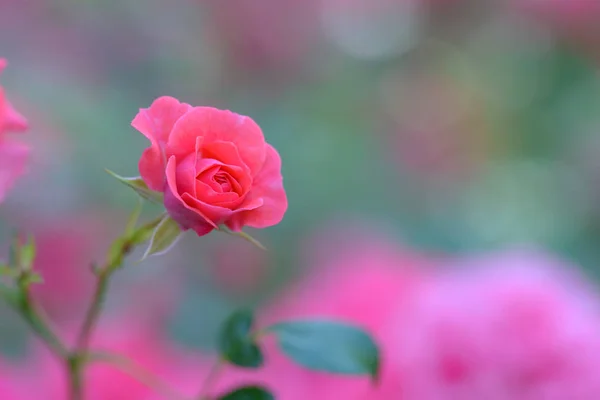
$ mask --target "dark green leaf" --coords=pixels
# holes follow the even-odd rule
[[[233,313],[224,323],[221,329],[218,340],[218,348],[222,357],[229,362],[236,365],[249,368],[259,368],[263,363],[263,356],[259,347],[252,336],[252,330],[254,317],[251,311],[241,310]]]
[[[142,259],[143,260],[152,255],[160,255],[164,254],[170,250],[181,236],[183,232],[177,223],[167,215],[156,225],[154,230],[148,247]]]
[[[128,186],[134,190],[143,198],[155,203],[159,204],[163,204],[163,197],[162,193],[151,190],[146,184],[141,177],[123,177],[107,169],[106,171],[112,176],[118,180],[122,183]]]
[[[272,326],[266,329],[275,334],[282,351],[295,362],[309,369],[348,375],[371,375],[375,380],[378,374],[380,361],[379,352],[377,346],[369,334],[357,327],[348,324],[326,320],[314,320],[310,321],[293,321],[281,323]]]
[[[218,400],[274,400],[274,396],[270,393],[266,389],[259,386],[248,386],[236,389],[222,396],[218,397]]]

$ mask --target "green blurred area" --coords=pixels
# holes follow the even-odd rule
[[[380,7],[351,8],[356,2],[266,0],[253,5],[248,1],[40,1],[0,3],[0,55],[10,61],[1,81],[17,107],[30,119],[32,128],[26,139],[35,149],[30,174],[20,182],[0,213],[5,223],[0,229],[2,241],[22,217],[45,220],[101,211],[123,215],[133,208],[136,197],[106,174],[104,167],[126,176],[137,175],[137,162],[147,140],[128,125],[140,107],[147,107],[159,95],[170,95],[195,105],[210,105],[252,116],[281,155],[290,209],[281,225],[252,234],[268,245],[268,272],[251,294],[233,295],[214,284],[210,266],[212,248],[234,239],[216,234],[199,240],[190,233],[173,254],[152,261],[150,267],[125,270],[114,292],[127,291],[125,282],[144,271],[157,278],[173,269],[190,275],[188,287],[171,327],[178,338],[189,343],[209,343],[219,320],[237,304],[264,302],[288,280],[301,273],[305,239],[335,220],[373,221],[373,226],[385,226],[401,242],[427,253],[458,253],[485,250],[516,244],[537,244],[576,261],[592,274],[600,273],[600,81],[594,57],[600,38],[580,44],[551,23],[501,2],[450,2],[384,1]]]

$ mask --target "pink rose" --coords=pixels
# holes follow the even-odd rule
[[[140,174],[150,189],[164,193],[164,204],[169,214],[184,230],[193,229],[200,236],[207,234],[222,224],[235,231],[240,231],[243,226],[262,228],[274,225],[281,221],[287,208],[287,200],[282,182],[280,157],[275,149],[265,142],[261,129],[251,118],[228,111],[207,107],[193,107],[170,97],[160,97],[147,109],[141,109],[131,124],[151,141],[151,147],[145,150],[139,162]]]
[[[25,168],[25,164],[29,151],[28,147],[23,144],[9,140],[5,137],[5,133],[10,132],[19,132],[27,129],[27,122],[13,107],[10,102],[6,99],[3,88],[0,85],[0,202],[2,201],[6,193],[13,185],[15,180],[24,173]],[[7,64],[5,59],[0,59],[0,74]]]

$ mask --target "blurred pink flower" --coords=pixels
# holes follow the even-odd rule
[[[595,0],[520,0],[521,4],[526,7],[542,16],[564,22],[577,20],[581,22],[585,21],[590,22],[596,21],[600,14],[600,3]]]
[[[211,247],[210,255],[212,259],[210,265],[213,278],[218,286],[231,294],[242,295],[255,292],[265,280],[269,270],[269,259],[267,253],[246,241],[239,240],[235,241],[228,240]]]
[[[387,348],[388,360],[395,369],[403,372],[400,399],[436,400],[441,399],[466,400],[551,400],[555,399],[586,400],[597,399],[600,392],[600,303],[589,287],[568,266],[546,255],[533,252],[507,252],[462,262],[459,269],[442,271],[418,292],[409,310],[403,309],[397,320],[395,346]]]
[[[29,150],[26,145],[10,140],[6,138],[6,133],[11,132],[19,132],[24,131],[27,127],[27,121],[16,111],[12,105],[6,98],[3,88],[0,85],[0,202],[2,202],[6,193],[13,185],[15,180],[25,172],[25,165]],[[6,60],[0,58],[0,74],[7,65]]]
[[[43,283],[32,285],[32,293],[36,302],[57,322],[61,323],[71,321],[82,313],[91,297],[94,279],[91,269],[92,262],[102,260],[108,244],[110,216],[98,215],[73,215],[66,218],[51,220],[41,220],[37,219],[26,223],[27,231],[33,234],[36,240],[37,252],[33,268],[42,275]]]
[[[225,371],[218,394],[244,384],[255,383],[262,384],[271,389],[276,398],[285,400],[328,399],[391,399],[397,389],[398,375],[392,370],[385,356],[391,338],[384,329],[401,304],[409,300],[422,279],[422,271],[417,270],[424,265],[422,258],[401,252],[384,242],[363,242],[351,243],[340,253],[312,270],[310,276],[285,291],[282,296],[272,303],[276,306],[265,309],[260,315],[258,325],[262,327],[272,323],[293,319],[326,317],[348,322],[359,326],[370,332],[383,348],[384,353],[381,384],[376,387],[365,377],[345,377],[310,371],[293,363],[283,356],[269,337],[265,342],[265,367],[256,373],[250,373],[231,368]]]
[[[280,73],[284,71],[295,70],[302,66],[308,58],[307,53],[315,41],[318,30],[317,5],[315,0],[293,0],[289,1],[271,0],[265,0],[258,2],[251,0],[234,0],[227,2],[212,0],[208,3],[213,9],[213,28],[219,33],[215,36],[224,41],[232,59],[245,70],[252,70],[263,73],[269,71]],[[269,74],[271,80],[274,74]]]

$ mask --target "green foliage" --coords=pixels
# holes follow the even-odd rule
[[[270,326],[267,331],[274,333],[283,352],[295,362],[309,369],[347,375],[369,375],[375,380],[378,376],[380,364],[379,349],[369,334],[357,327],[339,322],[324,320],[306,320],[285,322]]]
[[[218,349],[222,358],[231,363],[242,367],[251,368],[259,368],[263,363],[263,356],[261,351],[252,334],[254,319],[253,313],[248,310],[239,310],[230,315],[223,324],[218,340]]]
[[[246,386],[234,390],[222,396],[218,397],[218,400],[274,400],[274,396],[270,393],[266,389],[259,386]]]
[[[112,176],[118,180],[122,183],[133,189],[139,195],[143,198],[150,201],[154,203],[161,204],[163,203],[163,197],[162,193],[157,192],[150,189],[148,187],[141,177],[123,177],[107,169],[106,171]]]
[[[170,250],[181,236],[183,232],[177,223],[167,215],[165,215],[156,226],[153,230],[149,245],[142,259],[143,260],[152,255],[160,255],[164,254]],[[139,236],[135,240],[144,240],[149,232],[140,231]]]

